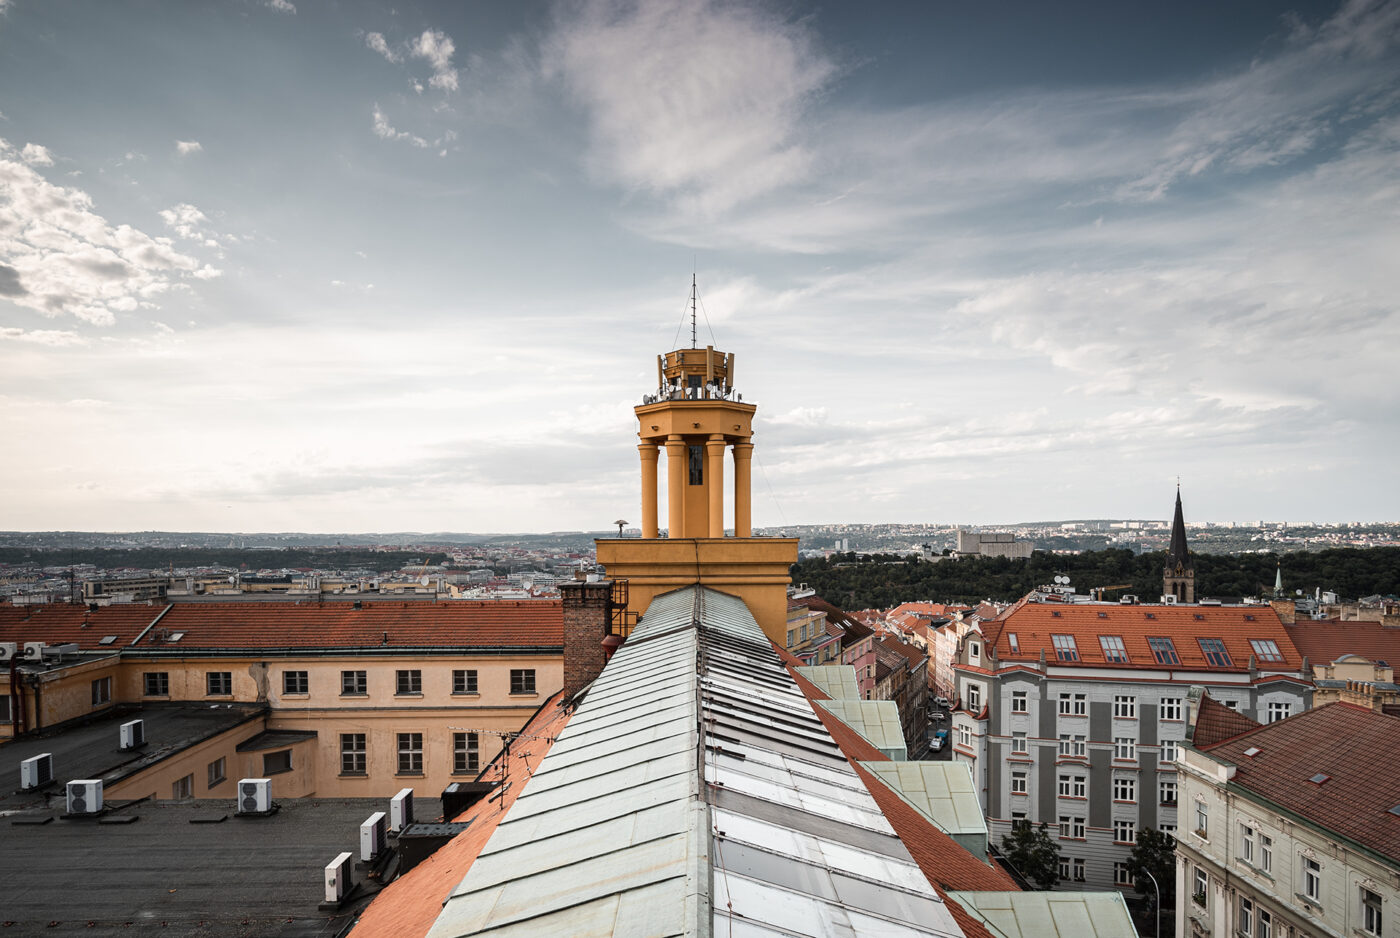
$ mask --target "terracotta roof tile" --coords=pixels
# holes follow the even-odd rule
[[[1202,749],[1238,766],[1232,782],[1394,861],[1400,860],[1400,817],[1390,811],[1400,805],[1400,780],[1388,755],[1400,749],[1400,719],[1346,703],[1334,703],[1265,725]],[[1319,773],[1328,777],[1320,785],[1309,780]],[[1252,756],[1244,754],[1251,747],[1260,750]]]
[[[1024,602],[997,621],[995,636],[987,628],[987,641],[994,646],[999,662],[1038,660],[1043,648],[1047,660],[1057,665],[1122,668],[1167,667],[1179,670],[1247,671],[1250,657],[1255,652],[1250,639],[1273,642],[1283,660],[1269,661],[1256,658],[1259,668],[1270,671],[1300,671],[1302,656],[1275,611],[1267,605],[1235,606],[1079,604]],[[1158,663],[1148,642],[1149,637],[1171,637],[1180,664]],[[1198,639],[1221,639],[1230,660],[1229,667],[1209,663]],[[1079,661],[1058,661],[1052,635],[1071,635],[1075,640]],[[1128,662],[1109,661],[1100,642],[1100,636],[1121,636]],[[1017,652],[1011,650],[1009,635],[1017,635]]]
[[[415,938],[426,935],[432,927],[447,897],[465,875],[515,801],[528,785],[531,777],[525,767],[537,768],[558,734],[562,731],[572,712],[557,705],[562,695],[562,691],[544,704],[521,732],[546,738],[517,740],[511,745],[510,778],[513,783],[495,802],[483,799],[453,820],[471,822],[469,827],[411,870],[384,888],[364,911],[352,932],[354,938]],[[500,777],[489,765],[481,778],[494,780]]]
[[[1224,740],[1256,728],[1261,725],[1257,721],[1217,701],[1206,693],[1201,698],[1192,735],[1192,744],[1197,748],[1203,748],[1214,745]]]
[[[77,643],[83,651],[108,649],[116,650],[134,640],[165,608],[165,604],[147,605],[143,603],[102,606],[90,611],[86,605],[50,604],[23,606],[0,605],[0,641],[27,642],[40,641],[50,644]],[[116,635],[115,641],[103,645],[100,640],[110,635]]]
[[[1286,627],[1299,653],[1309,658],[1310,665],[1329,664],[1348,654],[1359,655],[1373,661],[1384,661],[1392,667],[1400,668],[1400,629],[1385,626],[1378,622],[1352,621],[1317,621],[1303,620],[1294,625]]]
[[[517,601],[365,602],[359,610],[350,602],[244,602],[176,603],[161,620],[158,628],[167,633],[184,632],[178,647],[222,649],[416,647],[515,647],[562,646],[563,637],[562,604],[556,600],[523,600]],[[156,641],[154,633],[138,647]]]

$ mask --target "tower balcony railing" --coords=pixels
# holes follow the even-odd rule
[[[651,404],[664,401],[701,400],[718,400],[742,402],[742,396],[734,388],[716,384],[694,387],[666,386],[659,388],[655,393],[643,395],[643,404]]]

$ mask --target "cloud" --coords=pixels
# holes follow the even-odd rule
[[[86,344],[87,340],[72,331],[44,330],[25,330],[13,327],[0,327],[0,340],[54,347],[76,346]]]
[[[21,158],[31,166],[52,166],[54,162],[49,150],[40,144],[27,143],[21,151]]]
[[[660,0],[641,4],[602,2],[582,5],[561,17],[541,56],[545,76],[559,80],[584,107],[590,125],[590,166],[600,179],[676,200],[701,217],[713,215],[753,198],[808,180],[814,169],[813,151],[802,139],[800,122],[839,71],[807,26],[780,19],[752,6],[688,0]]]
[[[392,63],[399,63],[403,61],[402,56],[390,48],[383,34],[378,32],[368,32],[365,37],[367,47],[383,56],[387,60]]]
[[[171,208],[162,210],[158,213],[165,223],[181,237],[187,239],[198,239],[208,242],[212,240],[206,229],[208,219],[200,209],[190,203],[181,203]]]
[[[372,112],[373,130],[376,136],[386,140],[405,141],[418,148],[427,148],[431,145],[423,138],[405,131],[399,131],[390,125],[387,118],[376,104]]]
[[[197,141],[182,141],[176,140],[177,153],[182,156],[194,154],[202,152],[202,145]]]
[[[427,29],[415,40],[411,42],[409,55],[426,60],[432,68],[433,74],[429,81],[430,86],[445,91],[458,91],[458,75],[451,61],[455,51],[455,43],[444,31]]]
[[[20,159],[11,145],[0,139],[0,292],[8,301],[50,317],[69,315],[92,324],[110,325],[119,313],[156,305],[155,300],[189,276],[199,278],[217,275],[212,268],[175,249],[170,239],[150,236],[128,225],[112,225],[95,211],[91,197],[78,188],[53,185]]]
[[[265,0],[267,7],[276,11],[288,14],[295,14],[297,10],[296,6],[289,0]]]

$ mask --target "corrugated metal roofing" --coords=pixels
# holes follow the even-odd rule
[[[891,758],[903,761],[908,757],[897,703],[886,700],[829,700],[816,703],[856,731],[872,745]]]
[[[740,599],[693,586],[657,597],[632,635],[608,665],[472,868],[447,901],[430,936],[639,935],[959,935],[963,934],[781,663]]]

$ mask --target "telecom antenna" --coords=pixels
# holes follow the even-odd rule
[[[698,348],[697,333],[696,305],[697,289],[695,271],[692,275],[692,307],[691,311],[692,315],[692,348]]]

